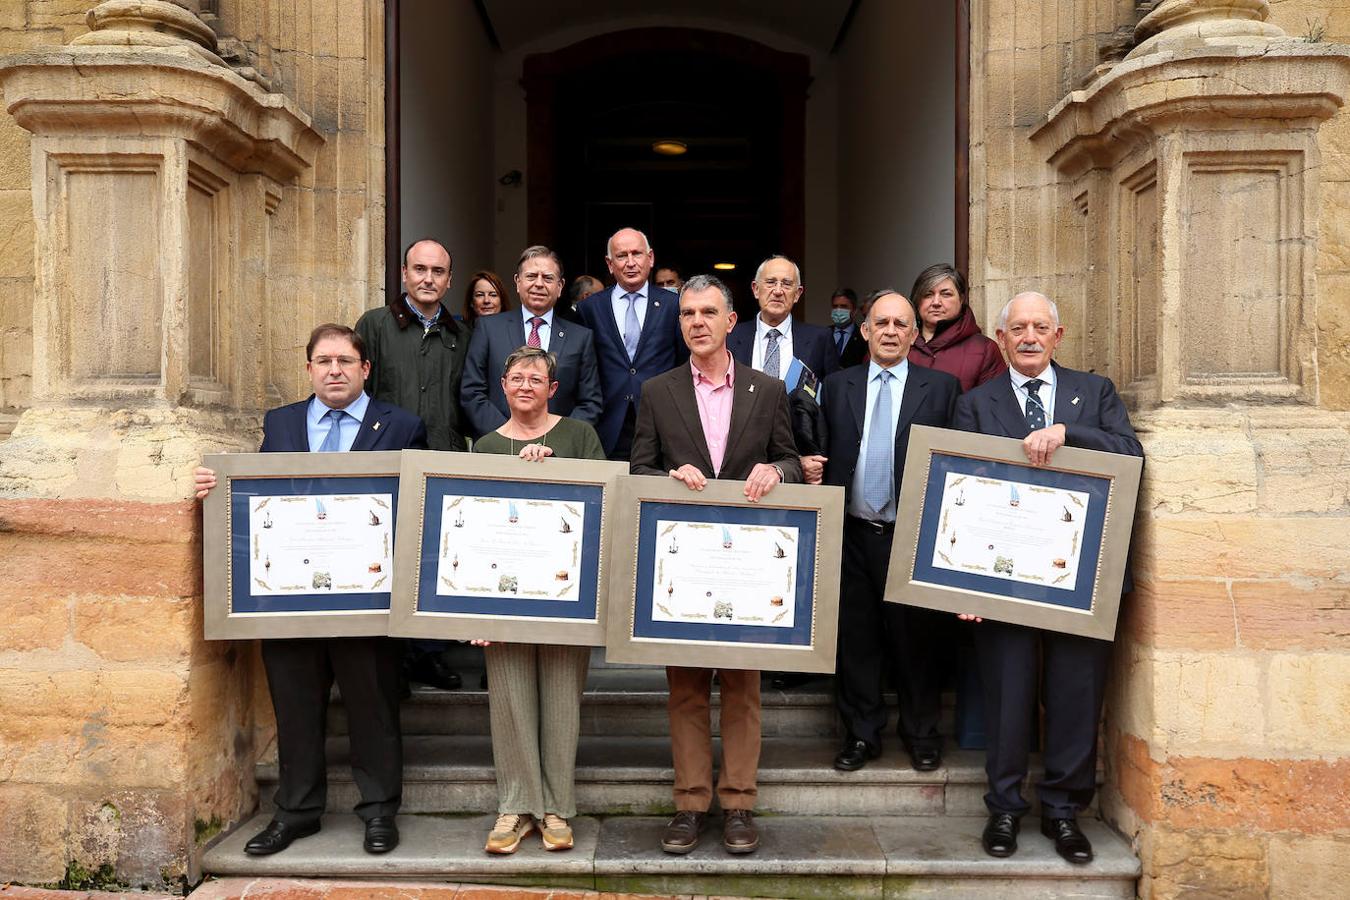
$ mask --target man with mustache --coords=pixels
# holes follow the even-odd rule
[[[1085,864],[1093,859],[1092,846],[1077,824],[1076,814],[1090,803],[1095,790],[1097,734],[1111,649],[1108,641],[984,620],[974,632],[985,693],[987,805],[990,815],[981,840],[987,854],[1004,858],[1016,852],[1020,818],[1030,809],[1021,792],[1027,773],[1040,668],[1040,697],[1045,710],[1044,774],[1037,788],[1042,810],[1041,833],[1053,840],[1058,854],[1070,863]],[[1033,466],[1049,465],[1061,445],[1143,457],[1143,451],[1113,384],[1104,377],[1059,366],[1051,360],[1064,332],[1055,303],[1040,293],[1024,292],[1013,297],[999,315],[997,335],[1011,370],[975,388],[957,400],[953,425],[956,429],[1021,439],[1026,457]],[[1133,586],[1127,569],[1122,590],[1127,593]]]

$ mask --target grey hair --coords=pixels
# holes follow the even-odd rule
[[[892,295],[898,296],[910,306],[912,315],[915,320],[913,325],[917,326],[917,309],[913,301],[898,290],[890,287],[884,287],[873,291],[869,294],[863,307],[865,319],[870,319],[871,309],[875,301],[883,296]]]
[[[545,363],[549,383],[557,382],[556,371],[556,357],[551,353],[535,347],[521,346],[510,354],[505,360],[502,377],[505,378],[516,365],[523,363],[532,363],[541,361]]]
[[[686,281],[680,292],[680,297],[691,291],[701,291],[716,287],[721,293],[724,299],[726,310],[729,314],[734,309],[730,289],[722,280],[713,275],[702,274],[693,276]]]
[[[760,263],[756,270],[754,281],[758,283],[761,279],[763,269],[769,262],[777,260],[785,260],[793,265],[795,276],[798,288],[802,286],[802,280],[799,266],[790,258],[780,254],[776,254],[769,257]]]
[[[613,234],[607,241],[606,248],[606,259],[612,259],[612,240],[620,231],[629,230],[633,231],[642,238],[644,252],[651,252],[651,245],[645,233],[640,230],[633,228],[626,227],[620,229]]]
[[[545,245],[533,245],[523,250],[516,267],[518,276],[525,263],[532,259],[541,257],[551,259],[557,267],[560,283],[564,277],[563,265],[557,253]]]
[[[1032,297],[1041,299],[1046,302],[1050,311],[1053,323],[1057,327],[1061,324],[1056,303],[1045,295],[1035,291],[1026,291],[1014,295],[1004,306],[998,315],[997,327],[1000,331],[1006,329],[1008,314],[1009,310],[1013,303],[1019,299]]]

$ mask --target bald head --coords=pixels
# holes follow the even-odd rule
[[[619,286],[625,291],[637,291],[647,280],[654,262],[654,256],[646,235],[640,231],[630,228],[624,228],[615,233],[607,243],[606,266]]]

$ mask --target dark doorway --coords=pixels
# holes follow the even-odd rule
[[[769,254],[784,253],[804,263],[804,111],[810,61],[803,55],[784,53],[736,36],[691,29],[651,28],[605,35],[552,53],[526,57],[524,68],[529,138],[528,239],[556,247],[574,275],[583,271],[608,280],[603,258],[606,238],[623,225],[644,229],[656,250],[658,264],[676,264],[686,275],[712,271],[716,263],[733,263],[736,269],[717,273],[727,279],[742,315],[755,309],[748,290],[754,267]],[[675,141],[687,148],[680,155],[661,155],[653,147],[660,141]]]

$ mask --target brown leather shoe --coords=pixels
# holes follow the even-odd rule
[[[664,852],[675,854],[687,854],[697,846],[706,817],[706,812],[686,811],[678,811],[667,825],[662,837],[661,846]]]
[[[753,819],[753,813],[747,809],[731,809],[724,812],[723,842],[728,852],[735,854],[747,854],[756,850],[759,844],[759,834]]]

